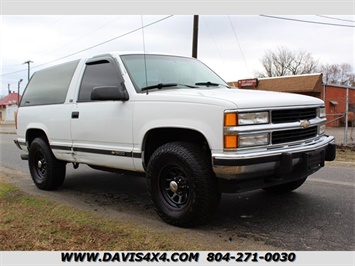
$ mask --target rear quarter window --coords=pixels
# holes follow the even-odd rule
[[[76,68],[80,60],[76,60],[56,66],[55,66],[35,72],[32,77],[26,88],[21,101],[20,105],[21,107],[39,105],[60,104],[64,103],[68,89]]]

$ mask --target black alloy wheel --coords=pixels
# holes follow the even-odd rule
[[[166,222],[173,225],[184,227],[191,227],[205,223],[213,216],[218,206],[221,194],[218,188],[217,180],[212,170],[210,159],[208,151],[204,150],[199,146],[195,144],[186,142],[171,142],[160,147],[154,152],[149,161],[147,169],[147,181],[149,194],[159,216]]]

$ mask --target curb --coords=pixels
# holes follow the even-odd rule
[[[341,167],[355,168],[355,163],[353,162],[336,161],[335,161],[331,161],[333,162],[326,162],[325,166]]]
[[[16,134],[16,132],[12,131],[0,131],[0,134]]]
[[[0,132],[0,134],[16,134],[16,132]]]

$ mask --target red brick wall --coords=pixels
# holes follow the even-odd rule
[[[343,115],[346,110],[346,88],[326,85],[325,87],[325,102],[327,118],[328,123],[327,124],[328,127],[335,127],[344,125],[344,120],[339,119],[335,120],[336,118],[340,118],[342,113]],[[351,110],[351,105],[355,107],[355,90],[349,88],[349,111],[355,111],[355,110]],[[338,103],[335,105],[331,104],[331,101]],[[323,93],[324,93],[323,89],[322,95],[322,99],[324,99]]]

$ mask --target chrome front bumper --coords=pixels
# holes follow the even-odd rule
[[[333,136],[322,136],[320,139],[299,145],[289,146],[284,145],[283,147],[261,149],[252,151],[249,153],[245,151],[241,152],[217,154],[219,153],[212,153],[212,159],[213,169],[217,177],[220,178],[230,180],[239,180],[267,176],[281,176],[289,174],[295,171],[300,171],[301,166],[303,174],[310,174],[316,171],[324,165],[324,161],[331,161],[335,159],[335,140]],[[311,163],[312,160],[316,160],[313,166]]]

